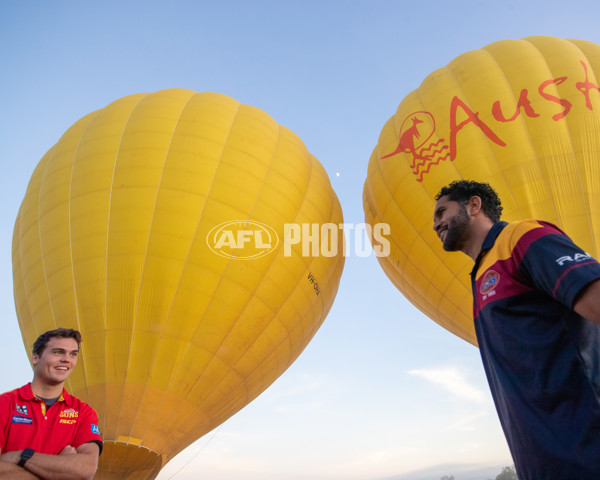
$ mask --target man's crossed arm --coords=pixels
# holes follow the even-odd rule
[[[99,446],[95,443],[91,442],[81,445],[76,449],[71,446],[67,446],[57,455],[36,453],[26,462],[25,467],[17,466],[21,455],[21,451],[8,452],[0,455],[0,480],[33,480],[42,478],[48,480],[92,480],[97,470],[99,451]]]

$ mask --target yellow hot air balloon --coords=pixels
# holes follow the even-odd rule
[[[234,414],[264,391],[301,353],[324,320],[335,297],[344,263],[342,234],[337,237],[335,255],[311,255],[297,238],[289,238],[290,224],[342,224],[342,210],[324,169],[293,132],[279,125],[264,112],[219,94],[173,89],[123,98],[77,121],[40,161],[31,179],[16,221],[13,240],[14,293],[18,318],[27,351],[40,333],[58,326],[80,329],[84,342],[78,366],[66,388],[98,410],[105,447],[96,479],[152,479],[175,454]]]
[[[472,318],[472,298],[469,275],[473,263],[465,254],[444,252],[432,228],[435,197],[441,187],[458,178],[489,182],[499,194],[504,206],[503,219],[509,221],[525,218],[543,219],[559,225],[583,248],[597,258],[600,248],[600,46],[587,41],[538,36],[517,40],[504,40],[461,55],[445,67],[431,73],[417,89],[404,98],[394,115],[384,126],[370,160],[363,195],[363,202],[367,223],[389,223],[391,248],[390,256],[378,258],[383,270],[400,291],[426,315],[459,337],[476,344]]]

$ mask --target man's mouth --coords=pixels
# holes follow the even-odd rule
[[[443,227],[438,230],[438,236],[442,242],[446,239],[445,238],[447,231],[447,227]]]

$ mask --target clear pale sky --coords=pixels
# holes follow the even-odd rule
[[[568,1],[341,1],[104,1],[100,2],[4,0],[0,1],[0,117],[2,177],[0,221],[0,302],[3,330],[0,340],[3,363],[0,392],[28,382],[32,375],[17,323],[12,292],[11,242],[14,222],[30,176],[39,160],[69,126],[84,115],[126,95],[177,87],[222,93],[259,108],[296,133],[323,164],[340,199],[346,223],[363,223],[362,192],[368,161],[383,126],[406,94],[415,89],[428,74],[463,53],[502,39],[541,35],[583,39],[600,43],[598,0]],[[487,386],[477,349],[442,329],[418,311],[392,286],[373,255],[347,258],[338,295],[328,318],[300,358],[261,396],[213,432],[200,439],[166,466],[158,479],[259,480],[436,480],[451,473],[459,480],[488,480],[512,463]]]

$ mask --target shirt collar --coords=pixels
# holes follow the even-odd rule
[[[481,260],[485,253],[494,246],[496,240],[500,233],[508,224],[508,222],[502,221],[497,221],[491,228],[487,234],[483,242],[481,250],[478,255],[475,264],[471,273],[471,277],[475,275],[478,268]]]
[[[33,392],[31,388],[31,382],[19,388],[19,395],[25,400],[33,400],[37,398]],[[72,396],[63,388],[63,390],[59,399],[57,402],[64,401],[66,405],[70,405]]]
[[[25,400],[32,400],[36,398],[32,391],[31,387],[31,383],[28,383],[20,388],[19,391],[19,395]]]

